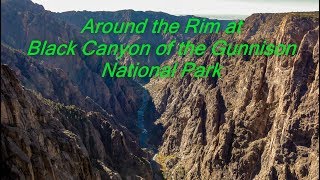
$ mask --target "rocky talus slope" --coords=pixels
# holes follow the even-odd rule
[[[184,78],[166,79],[154,79],[146,86],[151,94],[157,110],[162,115],[156,122],[163,125],[164,131],[162,138],[162,144],[156,158],[165,173],[167,179],[205,180],[210,179],[310,179],[315,180],[319,178],[319,49],[319,19],[318,12],[313,13],[256,14],[245,19],[245,26],[241,35],[227,36],[200,36],[193,39],[194,42],[202,42],[208,44],[220,38],[226,39],[230,42],[241,42],[256,43],[265,41],[279,43],[297,43],[299,47],[298,54],[293,57],[265,57],[261,56],[243,57],[213,57],[208,53],[202,57],[173,57],[168,63],[178,62],[195,61],[199,64],[211,64],[219,61],[224,68],[220,79],[204,78],[197,79],[190,76]]]
[[[119,126],[113,117],[109,116],[105,116],[96,112],[86,112],[74,106],[66,106],[49,100],[42,97],[39,93],[27,89],[21,85],[13,71],[7,66],[1,64],[1,174],[3,179],[142,179],[152,179],[152,172],[150,164],[146,159],[146,154],[137,146],[135,138],[125,127]]]

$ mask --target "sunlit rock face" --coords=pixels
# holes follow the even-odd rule
[[[279,43],[298,43],[299,49],[296,56],[268,57],[261,56],[241,57],[214,57],[209,53],[202,57],[174,57],[167,63],[195,61],[199,64],[212,64],[219,61],[224,67],[220,79],[190,77],[171,79],[154,79],[147,85],[157,110],[162,115],[156,122],[164,127],[164,132],[160,149],[157,160],[162,166],[168,179],[290,179],[317,179],[319,173],[318,169],[319,161],[319,103],[318,99],[319,93],[318,87],[319,83],[319,21],[318,12],[312,13],[255,14],[247,18],[241,35],[201,36],[194,38],[194,42],[202,42],[208,45],[220,38],[225,39],[230,42],[240,42],[255,43],[265,41]]]
[[[107,17],[116,21],[140,20],[148,16],[154,19],[161,18],[184,22],[190,17],[172,16],[164,13],[124,11],[114,12],[71,12],[58,14],[46,11],[42,7],[27,0],[1,0],[1,62],[6,64],[1,70],[1,168],[10,179],[150,179],[154,177],[162,178],[151,170],[151,156],[141,146],[160,152],[153,157],[159,164],[153,163],[157,171],[162,170],[167,179],[318,179],[319,154],[319,100],[319,40],[318,13],[255,14],[247,18],[241,35],[226,35],[222,34],[202,35],[178,34],[174,36],[163,34],[156,36],[149,34],[139,36],[135,35],[111,36],[80,34],[80,29],[90,16],[102,21]],[[213,57],[209,52],[202,57],[179,57],[175,55],[163,58],[152,56],[136,59],[126,56],[122,63],[126,65],[139,61],[148,65],[171,64],[192,61],[200,65],[220,64],[224,67],[221,72],[221,78],[195,78],[189,75],[183,78],[153,79],[146,85],[148,92],[144,91],[141,85],[132,80],[100,77],[105,62],[116,62],[113,57],[89,58],[78,55],[66,58],[31,58],[25,55],[31,40],[42,38],[54,43],[64,43],[72,40],[83,42],[93,38],[105,43],[166,43],[173,39],[181,41],[191,38],[194,43],[203,43],[209,46],[219,39],[224,39],[228,42],[241,43],[259,43],[265,40],[271,43],[297,43],[299,48],[296,56],[267,57],[261,56],[230,57],[224,56]],[[157,126],[151,125],[156,118]]]

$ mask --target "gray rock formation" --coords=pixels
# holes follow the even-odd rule
[[[152,171],[146,155],[137,145],[135,137],[125,128],[118,125],[112,117],[104,116],[96,112],[86,112],[74,106],[66,106],[49,100],[44,98],[38,93],[33,92],[22,87],[13,72],[7,66],[1,65],[1,167],[4,179],[131,179],[152,179]]]
[[[222,34],[194,36],[177,34],[176,36],[160,35],[150,40],[151,35],[95,36],[99,41],[120,43],[129,42],[166,42],[174,38],[180,41],[193,37],[192,41],[196,43],[202,42],[209,46],[220,37],[230,42],[242,42],[255,43],[265,41],[279,43],[297,43],[299,47],[298,54],[293,57],[265,57],[261,56],[229,57],[213,57],[209,52],[202,57],[180,57],[173,55],[166,63],[194,61],[198,64],[207,65],[219,62],[224,66],[221,79],[208,78],[198,79],[188,76],[184,78],[164,79],[153,79],[146,86],[151,96],[143,115],[148,134],[147,147],[160,151],[153,157],[158,163],[152,162],[150,154],[138,146],[137,112],[141,106],[143,90],[140,84],[127,79],[100,78],[103,64],[108,61],[115,62],[111,57],[83,57],[79,55],[72,57],[38,57],[30,58],[25,54],[31,39],[44,39],[57,43],[73,40],[83,42],[93,37],[86,34],[80,34],[79,29],[86,18],[91,17],[103,20],[106,15],[115,21],[128,20],[138,20],[148,16],[154,18],[168,18],[172,21],[185,21],[187,17],[171,16],[163,13],[122,11],[113,13],[107,12],[70,12],[59,14],[50,12],[28,0],[1,0],[1,62],[5,64],[1,66],[1,171],[7,179],[162,179],[155,171],[161,169],[167,179],[299,179],[319,179],[319,26],[318,12],[310,13],[256,14],[247,18],[241,35],[228,35]],[[143,61],[150,65],[161,63],[166,59],[147,57]],[[124,64],[139,61],[126,56]],[[156,118],[156,127],[152,124]]]
[[[226,35],[218,36],[197,36],[194,41],[209,43],[220,38],[226,39],[230,42],[261,42],[265,39],[270,42],[283,43],[297,43],[299,47],[298,54],[294,57],[271,57],[251,56],[246,62],[244,57],[212,57],[209,53],[200,58],[192,57],[174,57],[168,64],[178,61],[182,63],[193,59],[198,64],[210,64],[219,61],[224,67],[221,78],[217,79],[207,78],[197,79],[190,76],[184,78],[166,79],[153,79],[147,86],[153,98],[156,108],[161,115],[157,122],[162,124],[165,130],[157,159],[168,179],[311,179],[319,179],[319,103],[318,99],[319,95],[319,18],[317,13],[258,14],[247,17],[242,35],[230,37]]]

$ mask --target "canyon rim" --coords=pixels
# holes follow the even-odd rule
[[[169,56],[159,57],[151,55],[137,58],[124,55],[121,63],[128,66],[133,63],[152,66],[173,66],[178,61],[177,73],[181,73],[183,63],[193,62],[198,66],[218,63],[222,66],[220,78],[197,78],[189,74],[184,77],[138,79],[101,77],[104,65],[108,62],[113,65],[118,62],[116,58],[101,56],[84,57],[79,53],[82,49],[74,48],[75,56],[65,57],[40,57],[27,55],[28,47],[33,39],[46,39],[57,44],[71,41],[86,42],[94,36],[80,33],[82,26],[91,18],[101,22],[107,17],[116,22],[125,21],[141,21],[147,17],[151,20],[163,18],[170,22],[177,21],[187,23],[192,16],[176,16],[160,12],[126,10],[111,12],[72,11],[59,13],[51,12],[29,0],[1,0],[1,179],[143,179],[148,180],[173,179],[199,180],[230,179],[319,179],[319,12],[257,13],[246,18],[242,33],[238,35],[214,34],[153,34],[94,35],[97,41],[105,43],[166,43],[171,41],[201,43],[211,47],[212,43],[222,38],[230,42],[254,43],[266,41],[277,43],[294,43],[298,46],[295,56],[213,56],[209,51],[200,57],[196,56],[180,56],[175,53]],[[221,26],[225,27],[229,20],[220,20]]]

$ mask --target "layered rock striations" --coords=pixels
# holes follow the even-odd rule
[[[195,61],[200,65],[208,65],[219,61],[223,67],[221,78],[194,78],[190,76],[184,78],[166,79],[153,79],[147,86],[158,112],[162,116],[155,122],[162,125],[164,130],[160,152],[155,156],[168,179],[318,179],[319,175],[319,107],[319,93],[319,21],[318,12],[313,13],[254,14],[245,20],[245,26],[241,35],[201,36],[194,38],[193,42],[202,42],[208,45],[220,38],[226,39],[230,42],[242,42],[255,43],[264,41],[280,43],[297,43],[299,47],[297,55],[293,57],[265,57],[261,56],[241,57],[214,57],[209,53],[202,57],[174,57],[166,63]]]
[[[105,116],[99,113],[91,111],[89,112],[82,110],[74,106],[65,106],[59,103],[54,102],[44,98],[38,93],[29,90],[21,86],[14,73],[8,66],[2,65],[1,70],[1,170],[4,179],[131,179],[152,179],[152,171],[146,155],[137,145],[135,137],[125,128],[117,124],[118,123],[112,116]]]
[[[150,154],[140,148],[138,142],[137,114],[145,94],[141,85],[132,80],[111,78],[101,78],[102,65],[106,62],[116,62],[112,57],[85,57],[78,55],[71,57],[29,57],[25,54],[31,40],[41,38],[58,44],[72,40],[84,42],[93,37],[87,34],[80,34],[79,30],[87,18],[92,17],[100,21],[105,20],[122,21],[131,20],[138,21],[150,15],[154,19],[165,18],[171,21],[186,21],[187,17],[171,16],[163,13],[120,11],[115,13],[105,12],[70,12],[58,14],[47,11],[28,0],[1,0],[1,62],[5,64],[1,68],[1,169],[7,179],[153,179],[162,177],[153,174],[159,166],[167,179],[319,179],[319,173],[319,40],[319,18],[317,12],[272,14],[255,14],[247,18],[241,35],[230,35],[220,34],[195,36],[178,34],[174,36],[162,34],[152,38],[150,34],[143,35],[95,36],[100,41],[106,43],[140,43],[149,42],[153,43],[166,42],[173,39],[181,41],[191,38],[194,43],[204,43],[209,46],[216,40],[221,39],[236,43],[256,43],[266,41],[274,43],[297,43],[299,47],[297,55],[293,57],[273,57],[255,56],[231,57],[223,56],[213,57],[209,51],[202,57],[189,56],[181,57],[174,55],[168,60],[154,57],[146,57],[142,59],[148,65],[156,64],[193,61],[200,65],[209,65],[218,62],[224,67],[221,78],[195,78],[189,75],[183,78],[153,79],[146,86],[151,96],[142,114],[148,136],[144,141],[155,151],[160,150],[153,159],[158,163],[152,163],[152,171]],[[139,61],[125,56],[123,64]],[[156,127],[152,124],[156,118]]]
[[[125,79],[109,78],[100,78],[104,63],[109,61],[111,62],[115,60],[105,57],[82,57],[79,52],[74,56],[61,57],[57,56],[52,57],[38,56],[31,58],[23,54],[28,51],[31,40],[37,39],[46,40],[50,42],[59,44],[73,40],[80,43],[88,40],[86,36],[81,35],[80,32],[71,25],[56,19],[51,12],[47,11],[41,6],[35,4],[28,0],[19,1],[15,0],[9,0],[5,1],[1,1],[1,47],[3,62],[7,64],[18,73],[18,78],[22,81],[23,85],[39,92],[46,98],[68,105],[76,105],[84,109],[94,110],[103,109],[108,113],[113,115],[133,132],[137,131],[135,117],[142,99],[137,92],[143,92],[139,84],[133,81]],[[75,50],[80,52],[80,49]]]

